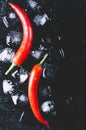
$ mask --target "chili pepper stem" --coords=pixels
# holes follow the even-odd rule
[[[10,72],[16,65],[15,63],[12,63],[8,70],[5,72],[5,75],[8,75]]]
[[[46,53],[43,58],[40,62],[39,65],[42,66],[42,65],[48,56],[48,53]]]

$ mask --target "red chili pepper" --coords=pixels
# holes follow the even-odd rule
[[[40,122],[46,126],[49,127],[49,125],[47,121],[45,120],[41,114],[39,106],[38,97],[37,90],[38,92],[38,85],[42,72],[43,68],[42,67],[43,62],[44,62],[48,55],[49,54],[46,54],[43,59],[39,64],[34,65],[34,66],[31,71],[28,84],[28,97],[32,111],[35,116],[39,121]]]
[[[33,37],[33,33],[32,26],[30,20],[25,12],[18,6],[14,4],[9,3],[9,4],[11,7],[16,13],[20,19],[23,29],[23,39],[19,48],[16,53],[13,57],[12,60],[12,64],[5,74],[6,75],[16,66],[20,66],[25,60],[30,52],[32,44]]]

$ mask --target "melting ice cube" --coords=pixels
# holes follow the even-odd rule
[[[11,60],[13,56],[15,53],[16,52],[12,49],[10,48],[7,48],[0,50],[0,62],[5,62],[3,63],[11,62]]]
[[[14,90],[14,85],[13,85],[11,80],[3,80],[2,87],[3,87],[3,91],[5,94],[9,94],[7,93],[12,94]]]
[[[45,101],[41,106],[42,111],[46,113],[47,113],[53,110],[54,108],[54,102],[52,101]]]
[[[39,15],[39,14],[35,16],[33,20],[36,24],[37,26],[42,25],[43,26],[49,19],[48,15],[46,13],[42,15]]]

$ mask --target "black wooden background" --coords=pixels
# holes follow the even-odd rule
[[[51,125],[51,126],[50,130],[85,130],[86,124],[86,93],[85,89],[86,85],[86,1],[84,0],[38,0],[36,1],[43,5],[44,12],[48,13],[52,20],[47,29],[46,30],[46,25],[43,29],[43,35],[50,33],[52,36],[56,45],[56,43],[65,50],[65,61],[62,62],[62,71],[58,74],[53,83],[53,89],[52,87],[53,94],[53,98],[55,102],[55,108],[57,112],[57,114],[54,118],[50,115],[45,116],[49,121]],[[15,106],[12,101],[10,97],[10,95],[6,95],[3,93],[2,86],[2,82],[4,78],[4,73],[6,69],[9,66],[3,65],[1,65],[0,68],[0,130],[48,130],[48,128],[47,128],[38,122],[33,115],[30,109],[29,105],[24,106],[20,105],[21,106]],[[26,6],[25,4],[25,0],[8,0],[15,3],[21,6],[22,7]],[[60,42],[57,40],[57,36],[59,33],[62,37],[62,39]],[[3,34],[7,32],[3,28],[0,35],[1,38],[1,34],[3,35],[3,39],[4,39],[4,35]],[[24,117],[23,116],[21,123],[20,121],[20,117],[23,112],[25,112]],[[35,32],[39,31],[37,27],[34,28]],[[6,0],[1,0],[0,2],[0,3],[2,7],[2,3],[1,1],[5,1]],[[49,10],[51,7],[53,11],[49,12]],[[0,39],[0,44],[2,44],[1,41]],[[72,97],[71,101],[70,97]],[[68,99],[68,104],[67,102]]]

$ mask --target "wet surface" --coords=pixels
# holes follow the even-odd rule
[[[67,1],[61,0],[49,0],[49,2],[46,0],[1,0],[0,3],[0,63],[0,85],[1,83],[0,92],[0,130],[49,130],[37,121],[31,111],[27,97],[27,93],[28,79],[32,66],[40,61],[45,53],[48,51],[49,55],[43,67],[43,73],[39,85],[39,89],[38,91],[40,107],[41,112],[46,120],[50,123],[50,130],[85,130],[86,124],[86,97],[85,93],[86,81],[85,77],[86,77],[86,1],[76,0]],[[7,76],[4,75],[5,71],[7,70],[11,63],[11,58],[14,53],[18,48],[22,39],[22,27],[20,21],[15,13],[8,5],[9,2],[15,3],[22,7],[30,18],[33,26],[34,34],[34,39],[33,44],[30,55],[24,63],[19,67],[17,67]]]

